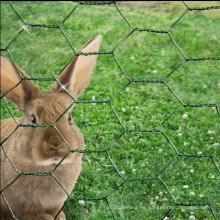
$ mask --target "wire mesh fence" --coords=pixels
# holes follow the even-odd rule
[[[13,2],[9,2],[11,9],[23,25],[19,32],[12,37],[5,47],[1,47],[1,52],[5,52],[16,68],[21,81],[1,96],[1,103],[15,121],[16,126],[10,135],[1,142],[1,155],[7,158],[18,176],[8,185],[0,190],[2,197],[15,220],[23,216],[15,216],[4,193],[12,185],[23,176],[51,176],[61,187],[68,198],[54,218],[57,219],[62,210],[66,210],[66,219],[73,219],[71,212],[74,212],[74,218],[78,219],[81,211],[88,212],[86,208],[80,211],[74,210],[74,206],[84,205],[88,202],[95,210],[99,202],[102,208],[99,214],[101,220],[106,215],[108,219],[128,218],[135,216],[134,212],[138,212],[141,219],[167,219],[171,218],[178,219],[175,215],[178,209],[200,210],[201,214],[204,209],[208,210],[208,215],[202,213],[203,219],[218,219],[220,214],[220,208],[218,196],[220,186],[219,153],[219,90],[216,90],[216,94],[210,94],[216,98],[209,97],[204,101],[198,98],[202,102],[184,102],[185,97],[179,96],[180,90],[173,89],[180,81],[171,80],[182,66],[189,64],[193,66],[198,62],[208,66],[207,62],[214,62],[216,70],[215,74],[216,78],[214,82],[218,86],[219,76],[219,56],[188,57],[181,48],[173,35],[172,30],[192,11],[220,10],[220,6],[196,7],[191,7],[183,1],[184,10],[166,30],[153,29],[134,27],[120,8],[120,2],[110,1],[98,2],[87,2],[79,1],[59,25],[30,23],[23,18],[16,9]],[[36,77],[35,75],[28,77],[22,75],[14,60],[11,48],[28,28],[58,29],[73,54],[73,57],[84,56],[110,56],[125,79],[123,86],[107,98],[87,100],[77,100],[63,87],[65,91],[72,99],[71,105],[57,119],[53,124],[21,124],[15,116],[5,96],[24,81],[29,80],[44,82],[51,81],[63,86],[59,81],[60,73],[55,77]],[[111,5],[126,24],[128,31],[124,37],[113,46],[111,50],[96,52],[77,52],[74,45],[66,34],[64,26],[70,17],[77,13],[77,9],[82,6],[89,7],[105,6]],[[28,172],[18,169],[7,153],[7,140],[21,127],[50,127],[55,129],[65,143],[69,150],[63,159],[49,172]],[[166,73],[166,67],[164,67],[166,74],[159,79],[133,76],[129,70],[117,54],[117,50],[137,33],[150,33],[149,37],[154,38],[158,36],[169,39],[171,44],[176,48],[180,61],[174,65],[170,71]],[[72,149],[56,126],[59,121],[74,105],[76,109],[80,105],[96,106],[108,106],[109,111],[103,111],[101,107],[98,111],[111,116],[118,126],[116,134],[110,144],[98,148],[99,142],[90,144],[95,146],[84,150]],[[105,190],[105,194],[94,196],[96,192],[90,193],[88,188],[88,192],[81,193],[80,182],[70,195],[56,175],[55,172],[60,165],[69,155],[76,152],[83,153],[87,161],[82,167],[96,167],[96,176],[101,175],[108,182],[118,180],[112,185],[103,185],[101,190]],[[214,147],[207,146],[200,151],[190,151],[191,147],[186,145],[191,133],[196,132],[194,145],[205,145],[206,140],[195,125],[197,123],[201,126],[214,129],[208,131],[208,135],[215,136]],[[159,109],[151,120],[144,115],[151,115],[150,111],[146,113],[146,109],[141,109],[141,105],[147,105],[144,93],[148,93],[148,102],[158,97],[157,101],[165,99],[159,103],[154,103],[153,108]],[[183,129],[178,126],[178,132],[173,136],[174,123],[185,124],[184,120],[189,120],[184,133]],[[191,182],[193,186],[189,195],[182,199],[188,186],[187,182]],[[101,163],[105,164],[102,173],[96,166],[97,158],[100,158]],[[129,166],[126,162],[136,160],[137,167]],[[133,108],[139,110],[139,115],[132,116]],[[93,187],[96,183],[91,175],[90,186]],[[193,114],[197,116],[195,121],[190,122],[190,118]],[[126,198],[133,198],[132,202],[126,205]],[[186,167],[193,176],[186,176]],[[132,213],[130,217],[125,214],[121,210]],[[190,211],[191,220],[196,212]],[[184,81],[188,74],[185,72],[182,77]],[[142,61],[134,65],[141,65],[144,61],[144,56]],[[208,190],[201,191],[200,185]],[[181,195],[177,196],[176,191],[181,191]],[[199,178],[199,186],[194,179]],[[158,188],[161,199],[156,194]],[[153,215],[157,210],[161,211],[157,215]],[[208,170],[200,170],[201,166]],[[107,179],[113,175],[115,179]],[[129,110],[124,107],[130,105]],[[88,111],[95,111],[91,107]],[[105,129],[112,130],[111,126]],[[131,60],[136,59],[132,55]],[[68,62],[60,72],[68,65]],[[99,118],[99,112],[95,117]],[[154,197],[154,201],[148,197]],[[158,144],[159,149],[155,152]],[[118,197],[120,201],[114,199]],[[176,185],[177,189],[172,188]],[[177,173],[176,177],[173,172]]]

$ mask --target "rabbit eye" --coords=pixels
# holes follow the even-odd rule
[[[36,124],[36,119],[34,115],[32,115],[32,123],[35,124]]]
[[[70,125],[72,123],[72,119],[70,113],[68,115],[68,121]]]

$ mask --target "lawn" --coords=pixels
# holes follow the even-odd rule
[[[67,202],[64,207],[67,219],[147,219],[151,220],[162,219],[220,219],[220,138],[220,12],[220,1],[200,2],[187,2],[188,7],[200,9],[211,6],[217,6],[209,10],[188,10],[185,4],[181,2],[121,2],[91,5],[84,2],[23,2],[11,2],[18,15],[13,10],[8,2],[1,2],[1,53],[12,58],[14,62],[34,78],[56,78],[68,62],[81,47],[94,36],[101,34],[103,39],[97,63],[90,84],[86,90],[78,99],[72,113],[74,121],[84,135],[87,152],[83,155],[83,169],[71,196],[72,200]],[[12,117],[5,104],[15,117],[23,115],[15,105],[5,99],[1,99],[1,119]],[[49,90],[55,81],[33,80],[43,90]],[[29,24],[25,26],[22,20]]]

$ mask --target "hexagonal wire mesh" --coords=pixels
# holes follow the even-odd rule
[[[220,9],[220,6],[204,7],[191,8],[185,2],[181,3],[186,7],[184,13],[166,30],[160,30],[141,28],[137,28],[133,26],[119,8],[115,1],[95,2],[84,2],[80,1],[65,18],[60,25],[56,25],[34,24],[25,22],[21,15],[17,11],[14,7],[12,2],[10,2],[11,8],[23,24],[22,28],[8,44],[5,48],[1,48],[1,51],[7,52],[12,62],[15,63],[11,56],[10,47],[13,43],[27,27],[40,27],[48,29],[50,28],[59,30],[65,38],[74,53],[74,56],[87,56],[100,54],[107,55],[111,55],[127,81],[126,85],[122,89],[115,93],[108,100],[76,101],[65,88],[65,92],[69,94],[72,98],[73,102],[65,112],[56,120],[54,124],[21,124],[17,121],[12,112],[5,99],[5,95],[20,84],[24,80],[55,81],[60,84],[58,78],[46,78],[32,77],[28,78],[21,75],[18,69],[16,69],[22,80],[19,83],[0,97],[17,125],[13,132],[7,138],[1,142],[1,148],[4,153],[17,173],[17,177],[7,186],[0,191],[1,195],[8,207],[14,219],[17,219],[10,207],[4,195],[4,191],[20,178],[23,175],[30,175],[43,176],[48,175],[52,176],[63,189],[68,197],[62,208],[57,214],[55,220],[67,203],[81,200],[92,201],[103,201],[109,209],[113,219],[117,218],[110,204],[111,196],[115,194],[117,196],[118,191],[120,191],[124,184],[129,184],[134,181],[146,184],[150,181],[158,181],[174,204],[170,206],[162,217],[164,220],[175,207],[195,207],[200,206],[208,208],[213,218],[217,220],[217,216],[213,210],[212,205],[209,201],[205,201],[202,204],[195,200],[182,201],[175,197],[174,191],[170,190],[170,184],[166,182],[166,175],[172,180],[172,169],[177,169],[182,159],[190,163],[190,158],[196,158],[202,162],[198,162],[198,166],[202,163],[210,161],[213,165],[212,167],[219,175],[220,171],[216,163],[215,153],[219,150],[208,151],[207,154],[192,154],[178,149],[179,140],[171,141],[169,131],[165,132],[163,128],[164,124],[168,123],[172,124],[172,120],[182,121],[180,117],[178,118],[177,113],[184,109],[189,111],[199,108],[214,108],[219,116],[220,114],[218,107],[219,103],[185,104],[171,88],[169,84],[169,80],[180,67],[188,62],[205,62],[208,60],[215,60],[219,63],[220,57],[211,57],[191,58],[186,56],[172,36],[171,31],[190,11]],[[76,10],[80,5],[107,5],[105,4],[113,5],[117,12],[128,25],[131,30],[122,40],[114,46],[112,50],[103,52],[77,53],[68,37],[63,29],[64,23]],[[109,106],[114,116],[122,128],[117,137],[106,149],[94,150],[72,150],[56,126],[57,122],[73,105],[78,103],[104,103]],[[172,43],[177,49],[183,60],[163,79],[139,79],[131,78],[124,69],[116,57],[115,52],[118,47],[130,37],[141,32],[147,32],[170,38]],[[4,144],[18,128],[27,126],[34,127],[53,127],[58,132],[69,149],[69,153],[61,160],[51,172],[45,173],[22,172],[18,170],[5,151]],[[68,155],[75,152],[86,153],[103,153],[109,161],[112,166],[122,180],[119,185],[109,192],[104,196],[96,198],[82,198],[72,197],[55,175],[55,171],[57,168]],[[131,158],[131,155],[117,155],[117,149],[109,150],[123,140],[121,138],[130,135],[128,142],[133,141],[133,145],[141,145],[143,140],[149,139],[154,144],[153,135],[160,135],[163,140],[162,145],[169,145],[173,152],[167,157],[172,159],[165,163],[164,161],[155,161],[155,167],[158,166],[153,176],[145,166],[137,176],[130,175],[126,176],[119,171],[119,167],[124,168],[121,161]],[[165,115],[163,111],[158,111],[156,116],[159,116],[159,124],[150,123],[146,118],[142,119],[144,109],[135,119],[131,120],[132,110],[128,115],[124,114],[125,109],[120,107],[120,103],[127,99],[126,94],[127,88],[131,89],[130,93],[136,91],[145,91],[148,89],[152,94],[157,95],[157,91],[153,91],[150,86],[155,84],[165,91],[158,95],[164,99],[169,96],[177,101],[177,105],[170,109],[169,116]],[[153,152],[146,152],[145,145],[140,150],[141,152],[139,156],[143,156],[142,160],[152,156]],[[141,126],[134,127],[130,126],[138,120],[142,121]],[[212,183],[219,185],[218,179]],[[182,177],[182,184],[185,183],[183,175]],[[135,102],[136,96],[131,99]],[[150,129],[144,129],[150,125]],[[145,177],[140,177],[139,175],[145,175]],[[143,99],[138,102],[145,102]],[[167,104],[171,99],[167,99]],[[183,185],[184,189],[188,185]],[[188,116],[186,113],[183,118]],[[120,161],[119,166],[116,162]],[[154,107],[157,108],[157,102]],[[149,99],[153,98],[150,95]],[[194,169],[199,169],[196,166]],[[204,179],[204,184],[207,182]],[[132,105],[136,105],[134,102]],[[174,177],[173,181],[176,181]]]

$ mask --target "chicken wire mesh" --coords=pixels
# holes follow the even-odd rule
[[[174,91],[169,84],[170,77],[183,65],[188,62],[206,62],[211,60],[219,63],[220,57],[190,57],[186,56],[172,35],[171,30],[191,11],[220,9],[220,6],[202,7],[189,7],[187,3],[181,3],[185,6],[185,10],[167,30],[160,30],[134,27],[120,10],[118,3],[114,1],[94,2],[85,2],[79,1],[59,25],[34,24],[25,21],[15,8],[12,2],[8,3],[13,11],[23,24],[21,29],[10,41],[5,48],[0,50],[6,52],[15,66],[16,62],[13,60],[10,49],[16,39],[20,37],[27,27],[34,28],[59,29],[75,56],[108,55],[112,56],[116,64],[127,81],[123,87],[106,100],[75,100],[69,92],[65,90],[72,98],[73,102],[65,112],[56,120],[54,124],[20,124],[14,116],[5,98],[6,94],[15,88],[24,80],[47,81],[53,81],[59,83],[58,77],[60,74],[55,78],[39,77],[32,76],[28,78],[21,75],[18,69],[16,69],[22,80],[19,83],[1,96],[1,100],[16,123],[17,127],[6,139],[1,141],[1,147],[3,152],[17,173],[17,177],[6,187],[2,188],[0,192],[14,219],[19,219],[14,214],[7,199],[4,195],[4,191],[8,188],[23,175],[29,175],[42,176],[49,175],[53,177],[68,196],[68,198],[61,209],[57,214],[55,220],[60,212],[70,203],[75,204],[75,201],[103,201],[109,210],[113,219],[117,218],[109,198],[117,194],[121,190],[124,185],[136,182],[137,186],[139,181],[146,185],[153,181],[157,181],[171,199],[173,204],[167,207],[166,212],[159,218],[167,219],[169,215],[175,208],[182,207],[206,207],[209,211],[214,219],[218,219],[215,211],[213,211],[213,203],[209,201],[201,203],[196,201],[184,202],[180,202],[173,194],[175,193],[170,189],[170,185],[165,178],[172,178],[166,173],[172,169],[177,169],[181,172],[179,165],[181,159],[190,160],[197,157],[199,161],[213,164],[213,167],[218,175],[220,171],[216,161],[217,153],[219,146],[214,152],[206,154],[201,153],[197,154],[181,153],[171,138],[164,132],[163,127],[178,112],[184,109],[208,108],[213,109],[220,115],[218,103],[201,103],[197,104],[193,103],[186,104]],[[129,33],[114,46],[112,50],[100,52],[82,53],[77,53],[73,45],[67,36],[63,27],[65,23],[72,14],[76,13],[77,8],[83,5],[90,7],[100,5],[113,5],[121,17],[128,25]],[[55,123],[75,104],[91,104],[104,104],[109,106],[112,113],[120,125],[121,131],[117,138],[105,149],[95,150],[72,150],[57,128]],[[169,37],[172,43],[177,49],[182,58],[178,65],[162,79],[138,79],[130,77],[123,67],[115,54],[118,47],[138,32],[146,32]],[[55,167],[52,172],[44,173],[23,172],[17,169],[5,151],[4,144],[13,134],[19,127],[28,127],[54,127],[69,148],[69,152]],[[109,161],[110,166],[114,169],[121,181],[119,185],[105,195],[100,197],[74,197],[75,190],[73,190],[73,195],[69,194],[55,174],[57,168],[68,155],[75,152],[90,154],[103,154]],[[114,151],[114,147],[122,138],[128,134],[145,135],[150,138],[150,135],[161,135],[173,150],[172,158],[164,165],[158,168],[158,172],[151,177],[138,177],[134,178],[130,176],[126,176],[119,170],[117,161],[113,160],[111,150]],[[161,86],[176,99],[179,106],[170,112],[168,116],[163,117],[159,127],[147,129],[145,125],[137,128],[130,128],[122,118],[118,110],[117,103],[114,103],[115,100],[121,101],[119,97],[122,93],[128,91],[133,86],[139,89],[139,85],[144,85],[143,90],[147,84]],[[215,181],[216,186],[219,187],[219,177]],[[213,201],[218,198],[217,191]],[[135,145],[139,140],[133,140]],[[128,114],[128,119],[132,116]],[[122,112],[126,111],[123,107]],[[216,211],[219,212],[219,206]],[[185,184],[183,187],[188,188]],[[146,208],[145,212],[149,211]],[[125,99],[123,95],[122,100]],[[66,217],[68,218],[68,213]],[[197,165],[199,166],[200,162]]]

